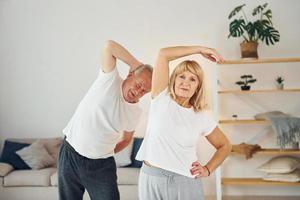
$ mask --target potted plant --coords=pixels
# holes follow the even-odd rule
[[[284,83],[284,78],[280,76],[277,76],[276,80],[275,78],[277,89],[283,89],[284,88],[284,84],[283,81]]]
[[[249,21],[243,9],[246,4],[241,5],[236,7],[229,15],[228,19],[232,19],[235,15],[236,18],[230,23],[229,28],[229,33],[228,38],[233,37],[243,37],[244,41],[240,44],[241,50],[241,54],[242,58],[258,58],[257,49],[258,44],[258,40],[260,40],[268,45],[273,44],[279,41],[280,36],[278,31],[273,27],[272,18],[272,11],[266,8],[268,4],[264,3],[266,4],[260,5],[253,10],[252,14],[254,17],[254,21]]]
[[[247,84],[253,83],[257,81],[255,78],[254,80],[252,75],[243,75],[239,78],[244,79],[244,81],[237,81],[236,83],[237,85],[241,85],[241,90],[250,90],[251,86]]]

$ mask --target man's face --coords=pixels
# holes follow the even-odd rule
[[[131,103],[135,103],[139,101],[139,99],[147,93],[151,91],[151,76],[150,72],[146,71],[144,71],[139,74],[140,75],[135,75],[130,73],[123,83],[122,90],[124,99],[128,102]]]

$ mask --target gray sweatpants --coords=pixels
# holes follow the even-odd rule
[[[191,178],[162,169],[148,166],[144,164],[143,165],[140,172],[139,181],[139,199],[142,200],[204,200],[204,196],[203,191],[201,179],[195,179]]]

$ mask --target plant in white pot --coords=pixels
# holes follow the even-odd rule
[[[278,31],[273,27],[272,18],[272,11],[266,8],[268,4],[266,3],[255,8],[252,13],[254,20],[250,21],[247,17],[243,9],[246,4],[241,5],[236,7],[229,15],[228,19],[233,19],[229,26],[229,34],[228,38],[233,37],[243,37],[244,41],[240,44],[241,48],[241,54],[242,58],[258,58],[257,49],[258,44],[258,40],[260,40],[268,45],[273,44],[279,42],[280,36]]]
[[[252,75],[242,75],[240,78],[245,81],[237,81],[236,84],[241,86],[241,90],[250,90],[251,86],[248,84],[256,82],[257,80],[258,79],[254,79]]]
[[[277,89],[283,89],[284,87],[284,78],[280,76],[277,76],[276,80],[275,78]]]

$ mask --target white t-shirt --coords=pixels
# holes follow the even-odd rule
[[[176,103],[170,96],[166,89],[151,101],[151,107],[150,107],[148,124],[146,134],[142,144],[136,157],[137,160],[146,161],[153,165],[161,168],[170,171],[189,177],[193,177],[190,172],[191,166],[193,162],[197,161],[197,140],[200,135],[206,136],[212,132],[217,125],[213,118],[209,114],[208,112],[194,112],[193,108],[185,108]]]
[[[66,127],[62,132],[67,136],[67,140],[76,151],[81,155],[91,159],[106,158],[114,155],[114,148],[120,137],[120,132],[125,131],[133,131],[135,129],[141,114],[141,110],[138,105],[138,103],[132,104],[125,101],[122,92],[122,80],[119,75],[117,69],[115,69],[111,72],[105,73],[100,70],[98,77],[90,88],[85,96],[78,106],[73,116]]]

